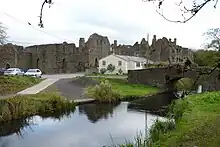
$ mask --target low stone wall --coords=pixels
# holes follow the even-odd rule
[[[90,69],[86,69],[85,73],[88,74],[99,73],[97,68],[88,68]]]
[[[178,68],[170,68],[172,69],[164,68],[147,68],[149,69],[133,70],[129,70],[128,73],[128,82],[134,84],[140,84],[156,86],[162,88],[166,88],[165,81],[165,75],[168,75],[171,79],[177,77],[177,79],[182,77],[186,77],[191,78],[194,80],[196,80],[200,72],[201,71],[206,72],[204,71],[209,71],[212,69],[202,68],[196,68],[185,72],[184,75],[182,73],[180,74],[177,73]],[[220,90],[220,83],[219,76],[219,72],[220,71],[216,70],[211,75],[201,76],[198,81],[197,84],[201,84],[203,86],[203,90],[207,91]]]

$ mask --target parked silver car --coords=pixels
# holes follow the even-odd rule
[[[24,73],[25,76],[32,76],[41,78],[42,76],[42,71],[39,69],[28,69],[27,72]]]
[[[4,71],[4,75],[24,75],[24,73],[21,69],[17,68],[8,68],[8,69]]]

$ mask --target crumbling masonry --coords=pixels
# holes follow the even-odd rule
[[[65,42],[58,44],[35,45],[24,48],[24,47],[11,44],[8,44],[0,46],[0,67],[17,67],[25,69],[32,68],[39,68],[45,73],[71,73],[76,72],[85,71],[85,69],[97,68],[99,59],[107,56],[112,53],[123,55],[140,56],[149,58],[153,61],[160,62],[167,62],[169,57],[172,62],[181,62],[184,58],[188,57],[192,60],[192,50],[176,45],[176,39],[172,42],[171,40],[167,40],[165,37],[157,40],[155,34],[154,36],[151,47],[144,37],[140,43],[136,42],[133,46],[129,45],[117,45],[116,39],[112,45],[111,45],[107,37],[95,33],[90,36],[86,43],[84,38],[80,38],[78,47],[73,43],[69,44]]]

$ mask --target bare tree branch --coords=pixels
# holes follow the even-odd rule
[[[183,18],[183,20],[172,20],[165,16],[164,15],[161,11],[160,13],[157,9],[156,12],[166,20],[170,22],[181,23],[185,23],[192,19],[192,18],[196,16],[196,14],[210,2],[213,1],[215,2],[214,7],[215,8],[216,8],[218,1],[219,0],[203,0],[205,1],[201,3],[197,3],[196,0],[193,0],[193,3],[191,8],[187,8],[184,3],[183,1],[185,0],[179,0],[181,1],[177,4],[175,5],[178,7],[183,7],[183,9],[179,8],[181,12],[181,14]],[[165,0],[143,0],[141,1],[148,2],[155,2],[153,3],[157,2],[157,7],[160,11],[162,8],[163,4]],[[187,17],[186,16],[186,15],[191,15]]]
[[[7,28],[3,26],[1,22],[0,23],[0,44],[4,44],[6,40],[7,36],[6,30]]]
[[[213,29],[209,29],[206,33],[203,34],[208,38],[206,39],[211,39],[211,41],[206,44],[205,47],[209,49],[212,48],[217,50],[220,51],[220,28],[211,28]]]
[[[52,0],[44,0],[44,1],[41,8],[40,14],[39,18],[40,16],[40,21],[38,25],[39,26],[41,27],[39,28],[44,28],[42,17],[43,17],[43,10],[44,6],[46,3],[49,4],[49,9],[50,7],[53,3]]]

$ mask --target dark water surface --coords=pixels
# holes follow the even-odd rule
[[[145,131],[145,127],[146,121],[148,128],[152,125],[153,121],[159,116],[147,114],[147,122],[146,119],[146,115],[144,112],[140,112],[127,109],[128,103],[124,102],[117,105],[100,105],[90,104],[79,106],[76,108],[75,112],[66,117],[59,120],[50,118],[43,119],[37,116],[34,117],[29,120],[25,120],[21,122],[14,122],[10,124],[6,124],[1,126],[0,139],[0,147],[101,147],[105,145],[109,145],[109,146],[113,144],[112,139],[116,145],[117,144],[125,143],[125,140],[133,141],[134,137],[140,132],[144,135]]]

